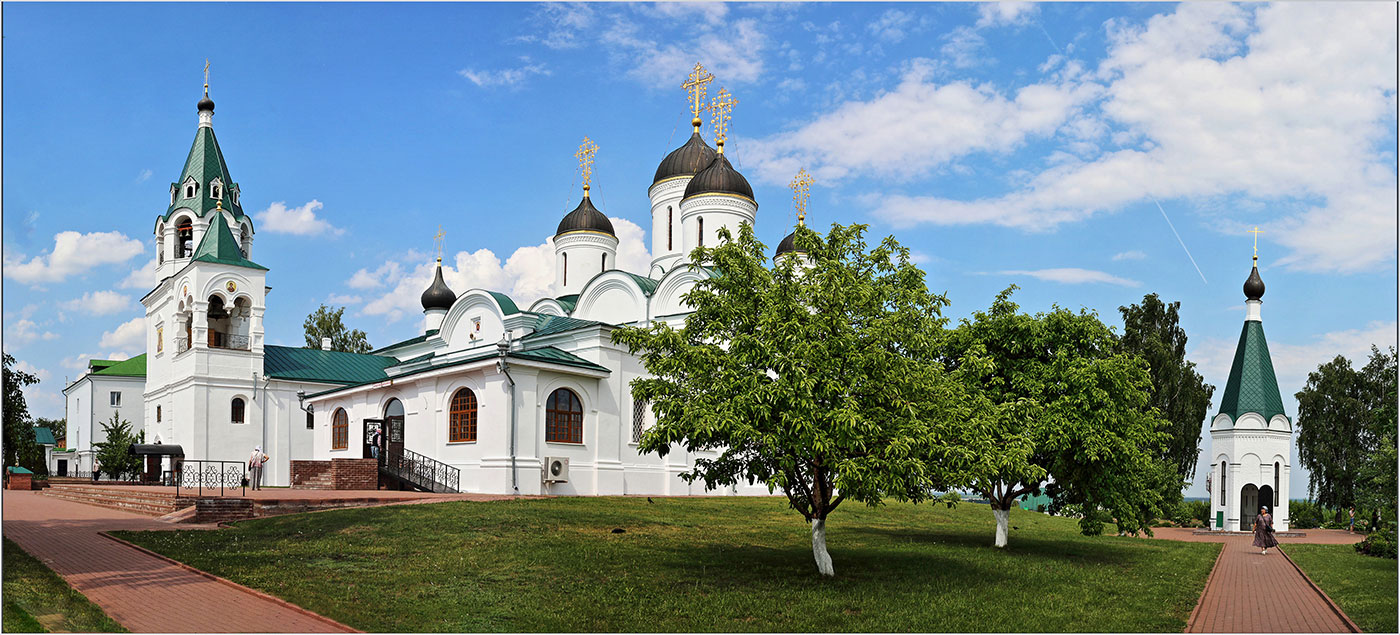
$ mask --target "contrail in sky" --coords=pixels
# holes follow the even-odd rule
[[[1155,198],[1150,197],[1156,205],[1171,229],[1188,257],[1202,279],[1204,283],[1208,284],[1208,282],[1191,254],[1171,222],[1164,209]]]

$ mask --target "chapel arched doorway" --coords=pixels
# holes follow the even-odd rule
[[[1240,531],[1252,531],[1255,517],[1257,516],[1260,505],[1259,489],[1253,484],[1247,484],[1241,489],[1240,504]]]
[[[395,398],[386,403],[384,414],[384,440],[386,453],[390,456],[399,456],[403,455],[404,439],[404,429],[405,411],[401,401]]]
[[[1271,515],[1276,519],[1277,515],[1275,511],[1274,495],[1274,491],[1272,487],[1268,485],[1264,485],[1259,488],[1258,497],[1258,503],[1255,508],[1256,514],[1259,507],[1267,507]]]

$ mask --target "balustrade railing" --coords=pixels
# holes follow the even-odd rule
[[[250,350],[250,338],[245,335],[233,335],[222,333],[215,331],[211,331],[209,344],[211,348],[216,348],[230,350]]]
[[[181,489],[197,489],[199,495],[204,495],[206,487],[211,495],[214,488],[218,488],[220,496],[224,495],[226,490],[240,488],[240,495],[246,493],[246,463],[238,461],[190,460],[186,458],[171,476],[176,489],[176,495],[179,496]]]
[[[380,469],[393,476],[427,491],[457,493],[459,489],[460,470],[436,460],[406,449],[402,449],[381,454]]]

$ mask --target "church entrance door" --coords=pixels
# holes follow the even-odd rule
[[[1254,520],[1257,515],[1260,506],[1259,501],[1259,489],[1253,484],[1248,484],[1242,487],[1240,501],[1241,501],[1240,516],[1241,522],[1240,531],[1252,531]]]
[[[1266,485],[1259,487],[1258,502],[1255,509],[1257,514],[1258,507],[1267,507],[1271,515],[1276,516],[1275,510],[1274,491],[1271,486]]]
[[[383,419],[364,419],[364,428],[363,449],[362,458],[376,458],[373,449],[375,442],[375,433],[382,430]]]
[[[397,399],[393,399],[386,405],[384,418],[385,424],[385,448],[389,455],[402,455],[404,446],[404,418],[405,411],[402,403]]]

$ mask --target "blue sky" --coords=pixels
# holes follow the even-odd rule
[[[378,347],[419,333],[418,295],[429,283],[433,232],[444,227],[449,285],[506,291],[523,306],[549,291],[553,228],[581,195],[574,152],[585,134],[598,143],[593,198],[619,229],[621,266],[645,272],[650,221],[646,192],[657,163],[687,136],[689,113],[680,83],[697,60],[737,97],[727,154],[755,186],[759,237],[774,246],[794,223],[788,181],[800,166],[815,174],[808,223],[869,223],[877,236],[892,234],[914,251],[934,289],[948,292],[952,319],[984,307],[1009,283],[1024,308],[1087,307],[1119,325],[1117,309],[1151,292],[1180,303],[1191,358],[1221,393],[1244,313],[1241,285],[1248,274],[1252,226],[1259,225],[1265,324],[1289,415],[1308,371],[1339,353],[1360,361],[1372,344],[1394,344],[1396,327],[1396,8],[1394,4],[881,4],[8,4],[4,5],[3,347],[45,380],[28,394],[35,415],[62,416],[61,388],[91,359],[141,354],[141,296],[154,285],[152,231],[194,136],[204,60],[210,58],[216,131],[246,209],[258,224],[253,260],[269,267],[267,342],[300,346],[302,319],[320,303],[348,306],[347,319]],[[1294,493],[1305,492],[1306,476],[1295,466]]]

